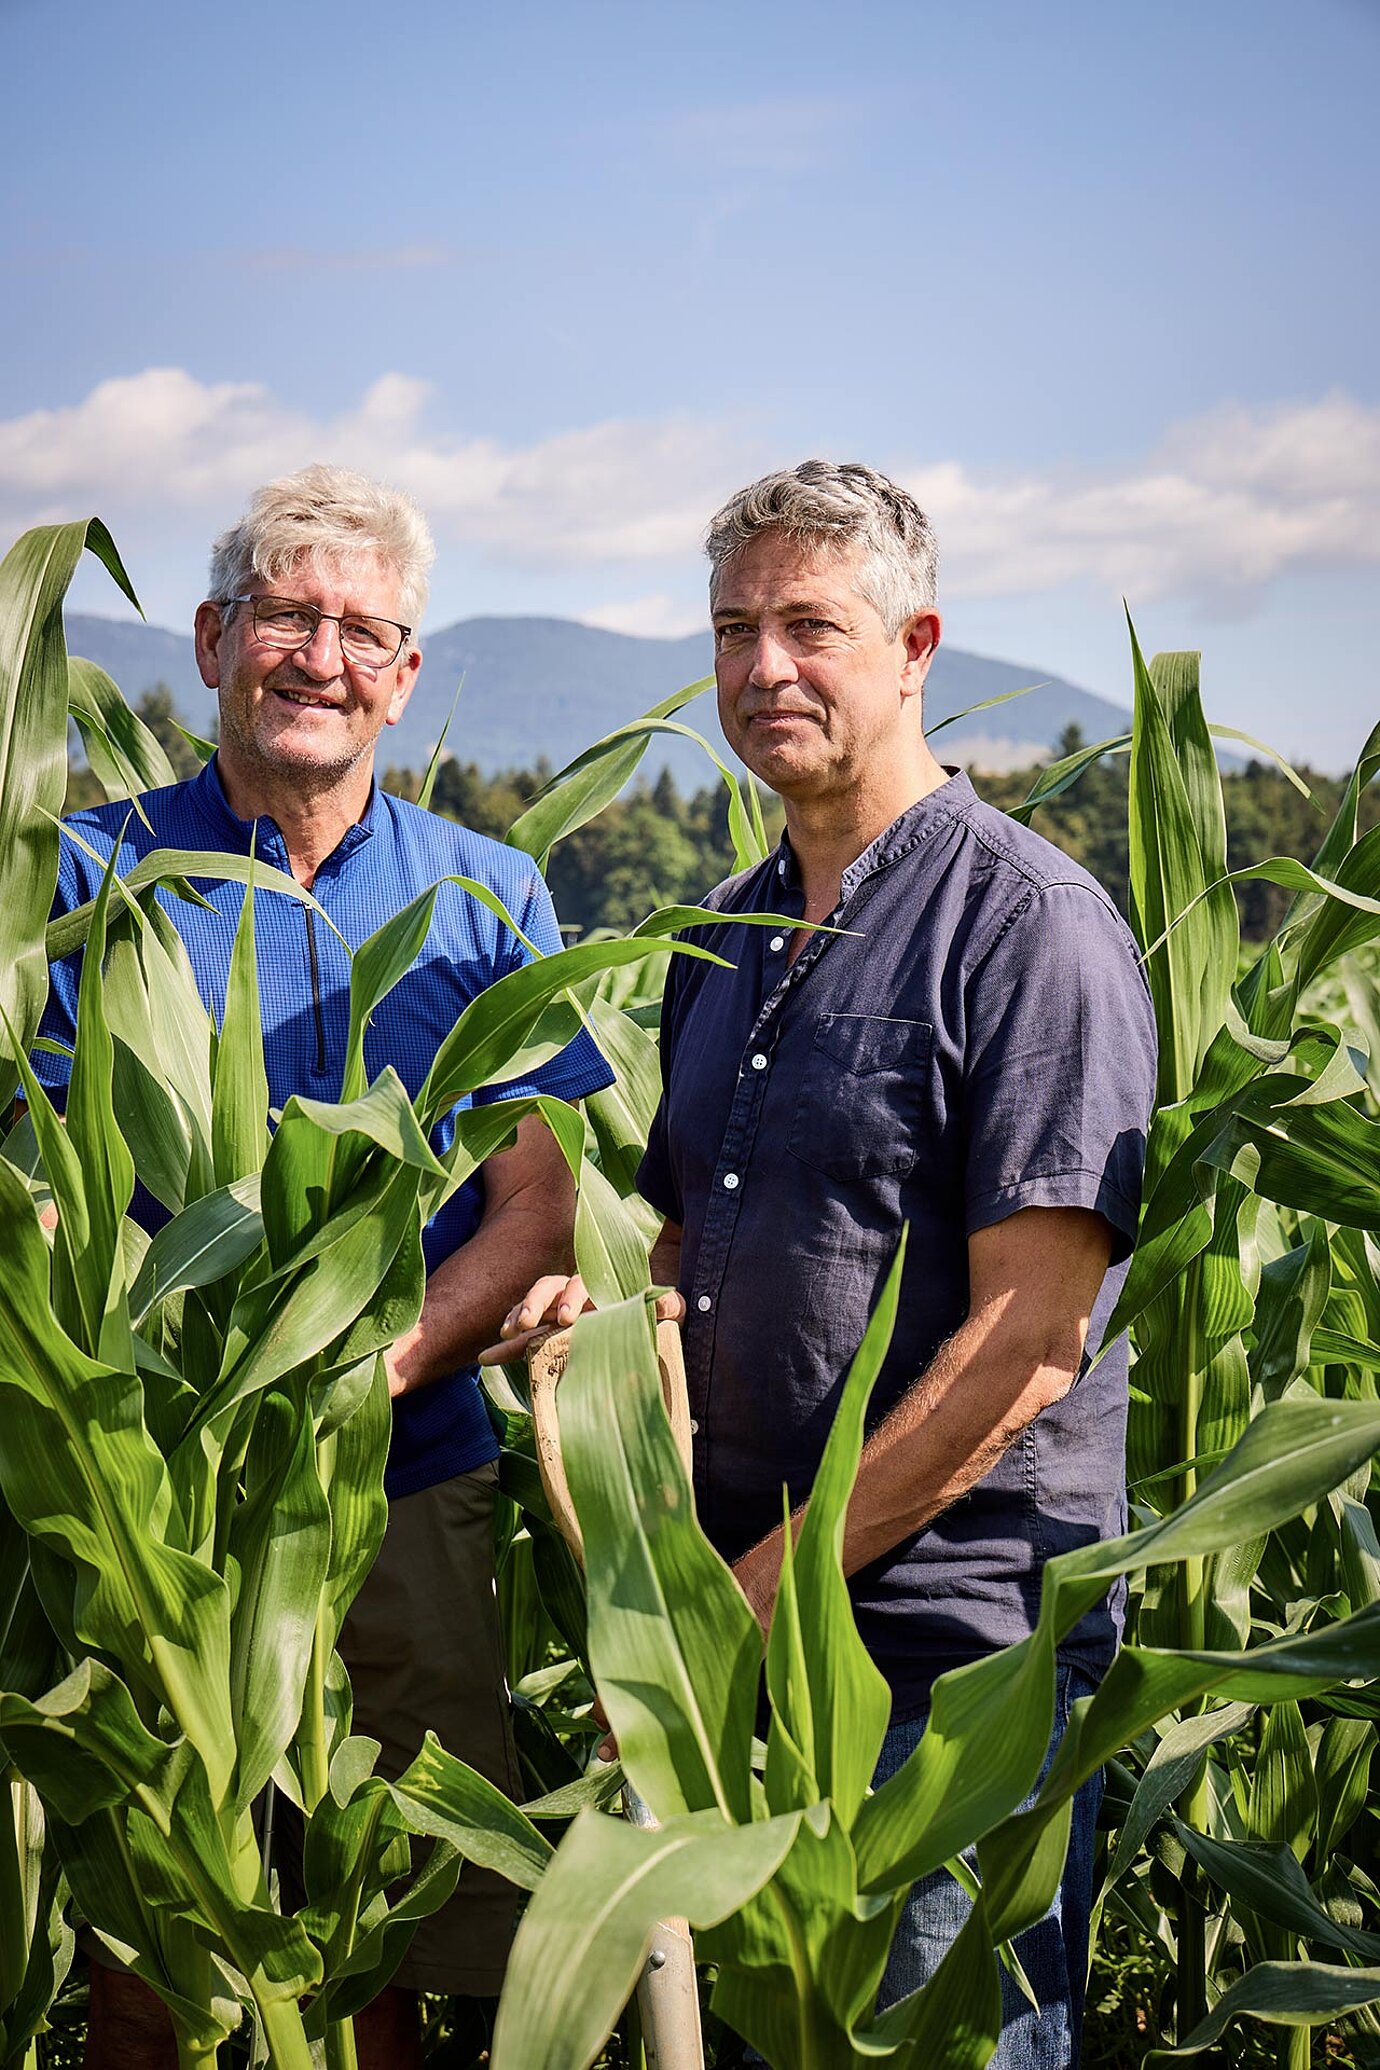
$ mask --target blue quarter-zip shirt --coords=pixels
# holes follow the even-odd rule
[[[465,875],[491,888],[541,954],[560,949],[559,931],[545,883],[530,857],[373,787],[366,811],[317,870],[312,893],[352,951],[419,893],[451,875]],[[263,888],[255,893],[256,947],[270,1103],[279,1110],[294,1093],[332,1102],[340,1097],[349,1015],[349,955],[340,938],[297,901]],[[441,883],[427,940],[414,965],[377,1007],[364,1041],[369,1079],[390,1063],[415,1097],[443,1040],[471,999],[530,958],[519,939],[471,894]],[[100,862],[64,838],[54,913],[72,910],[97,895],[105,861],[118,840],[121,875],[158,847],[253,854],[267,865],[291,873],[286,842],[273,819],[242,820],[229,808],[213,758],[194,779],[143,796],[147,826],[124,800],[81,812],[69,822],[100,855]],[[397,1399],[386,1486],[390,1498],[414,1493],[496,1457],[497,1449],[471,1366]],[[220,1027],[223,1020],[229,962],[245,888],[236,882],[196,880],[209,910],[160,889],[158,897],[186,944],[201,995]],[[540,1092],[571,1101],[612,1083],[612,1073],[587,1034],[581,1033],[560,1055],[525,1079],[483,1088],[472,1097],[479,1103]],[[457,1190],[423,1233],[428,1271],[461,1246],[477,1228],[485,1205],[482,1171]],[[53,966],[50,997],[39,1034],[72,1045],[81,952]],[[39,1080],[56,1093],[69,1077],[65,1058],[39,1049],[32,1060]],[[455,1126],[448,1116],[435,1134],[438,1151],[450,1144]]]

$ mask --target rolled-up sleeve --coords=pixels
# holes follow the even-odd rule
[[[1030,1206],[1082,1206],[1101,1213],[1114,1231],[1113,1264],[1129,1255],[1136,1231],[1147,1131],[1155,1091],[1156,1043],[1153,1011],[1133,939],[1112,908],[1081,884],[1056,884],[1028,891],[969,975],[966,1002],[968,1034],[964,1092],[966,1139],[965,1210],[969,1235]]]

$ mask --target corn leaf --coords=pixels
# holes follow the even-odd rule
[[[137,602],[110,535],[98,519],[33,529],[16,542],[0,565],[0,1007],[14,1032],[14,1048],[29,1050],[48,993],[43,933],[57,880],[58,836],[56,821],[65,794],[68,673],[61,614],[63,599],[83,550],[91,549],[137,608]],[[8,1100],[14,1086],[13,1059],[0,1054],[0,1100]]]
[[[429,1126],[466,1093],[508,1078],[512,1051],[536,1025],[543,1010],[568,989],[606,970],[640,961],[669,947],[675,952],[721,963],[723,959],[687,943],[664,944],[656,939],[622,938],[609,941],[582,944],[539,959],[505,975],[468,1004],[448,1037],[442,1042],[416,1104],[423,1126]]]
[[[239,1586],[231,1621],[230,1696],[239,1729],[234,1804],[242,1812],[253,1803],[298,1729],[316,1632],[319,1602],[331,1562],[331,1511],[318,1475],[315,1438],[310,1419],[302,1413],[301,1390],[294,1395],[274,1390],[260,1404],[246,1462],[246,1497],[232,1510],[227,1547],[238,1571]]]
[[[1199,2053],[1215,2045],[1234,2019],[1249,2015],[1270,2023],[1294,2028],[1329,2025],[1338,2017],[1380,2001],[1380,1966],[1341,1968],[1312,1962],[1284,1963],[1259,1963],[1227,1987],[1208,2014],[1177,2048],[1153,2052],[1147,2061],[1168,2061]]]
[[[861,1344],[851,1366],[814,1481],[792,1562],[802,1630],[810,1635],[804,1649],[804,1680],[783,1670],[777,1677],[778,1694],[786,1706],[781,1721],[794,1744],[810,1753],[817,1798],[830,1798],[839,1819],[850,1826],[869,1787],[890,1714],[890,1689],[858,1638],[842,1564],[845,1519],[862,1449],[866,1408],[893,1334],[906,1244],[904,1233]],[[769,1677],[775,1623],[768,1645]]]
[[[263,1020],[257,972],[254,918],[255,894],[255,857],[250,853],[250,870],[235,933],[227,978],[223,1023],[215,1046],[212,1091],[212,1148],[215,1183],[223,1187],[262,1169],[268,1146],[268,1085],[264,1059]]]
[[[432,750],[418,795],[417,803],[424,809],[430,808],[436,780],[445,757],[445,743],[457,712],[464,685],[465,678],[463,672],[457,682],[452,702],[438,738]]]
[[[144,1322],[153,1306],[190,1287],[202,1287],[230,1275],[256,1251],[263,1238],[263,1225],[258,1206],[259,1178],[256,1173],[199,1199],[165,1225],[151,1240],[129,1293],[130,1316],[136,1327]]]
[[[580,1813],[532,1899],[516,1939],[494,2039],[494,2070],[589,2070],[629,1994],[658,1918],[687,1915],[694,1926],[709,1924],[740,1907],[774,1872],[796,1835],[799,1813],[736,1828],[712,1810],[648,1831],[589,1812]]]
[[[671,695],[633,723],[616,729],[565,766],[541,788],[504,837],[509,845],[530,853],[542,868],[555,842],[587,823],[622,790],[638,767],[651,738],[674,713],[713,684],[709,676]]]
[[[929,1728],[903,1768],[862,1806],[854,1830],[861,1886],[868,1890],[927,1873],[1012,1812],[1033,1785],[1050,1736],[1056,1646],[1118,1573],[1210,1555],[1271,1529],[1322,1497],[1380,1445],[1380,1404],[1288,1400],[1266,1407],[1190,1501],[1168,1518],[1124,1537],[1059,1556],[1046,1566],[1038,1627],[1027,1640],[942,1677],[935,1685]],[[1127,1740],[1179,1705],[1213,1688],[1246,1701],[1274,1700],[1341,1679],[1380,1622],[1363,1614],[1319,1632],[1236,1656],[1202,1652],[1150,1656],[1126,1647],[1076,1730],[1072,1724],[1040,1797],[1044,1817]],[[1003,1921],[992,1913],[998,1939],[1008,1939],[1028,1921]],[[987,1750],[981,1765],[965,1757],[975,1742]],[[1280,1684],[1297,1677],[1297,1690]]]
[[[1198,656],[1191,654],[1158,656],[1147,670],[1132,628],[1131,637],[1135,679],[1135,713],[1130,772],[1130,886],[1133,926],[1144,949],[1160,1040],[1160,1100],[1181,1100],[1192,1088],[1201,1063],[1224,1020],[1236,963],[1239,933],[1234,900],[1221,880],[1226,870],[1225,826],[1217,765],[1198,699]]]
[[[177,777],[157,737],[127,704],[113,680],[92,662],[76,657],[68,657],[68,693],[70,714],[78,729],[91,768],[111,801],[128,796],[147,825],[146,816],[137,802],[140,793],[173,784]]]
[[[433,1732],[427,1732],[421,1750],[401,1776],[388,1788],[410,1831],[443,1840],[465,1857],[528,1890],[537,1889],[553,1858],[553,1848],[530,1819],[491,1782],[441,1747]]]
[[[82,1250],[76,1253],[59,1224],[55,1254],[54,1291],[60,1294],[67,1279],[84,1322],[79,1342],[94,1356],[126,1370],[134,1364],[127,1308],[121,1228],[133,1191],[134,1165],[115,1118],[112,1099],[113,1049],[103,1009],[100,969],[113,873],[108,869],[94,907],[90,955],[84,960],[78,995],[75,1052],[67,1098],[67,1132],[81,1169],[86,1223]]]
[[[587,1549],[590,1663],[629,1777],[660,1818],[712,1807],[741,1822],[751,1817],[748,1764],[762,1644],[757,1622],[735,1581],[698,1529],[689,1483],[666,1418],[645,1300],[633,1299],[578,1319],[557,1400],[567,1477]]]

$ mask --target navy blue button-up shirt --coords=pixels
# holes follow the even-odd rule
[[[847,1371],[906,1222],[910,1233],[898,1324],[869,1414],[872,1428],[913,1383],[968,1312],[967,1237],[1028,1206],[1079,1206],[1100,1211],[1114,1231],[1113,1262],[1094,1317],[1089,1356],[1118,1289],[1134,1233],[1155,1066],[1154,1021],[1134,942],[1101,886],[1050,844],[978,800],[966,776],[957,774],[905,813],[846,871],[833,923],[849,934],[816,934],[788,965],[788,932],[726,925],[694,936],[732,961],[733,970],[675,958],[661,1023],[664,1093],[638,1183],[647,1200],[684,1229],[681,1272],[699,1516],[730,1561],[781,1521],[783,1481],[794,1505],[808,1494]],[[892,1684],[897,1716],[920,1707],[939,1672],[1024,1636],[1037,1616],[1041,1566],[1051,1554],[1124,1529],[1125,1347],[1039,1416],[974,1490],[851,1581],[860,1634]],[[803,895],[788,841],[771,860],[720,887],[707,903],[722,911],[803,913]],[[1065,1649],[1096,1671],[1115,1646],[1117,1603],[1090,1612]]]
[[[495,891],[522,932],[546,955],[562,945],[547,889],[531,857],[374,788],[364,814],[317,870],[312,891],[345,942],[298,902],[268,889],[255,892],[256,951],[270,1103],[280,1110],[293,1093],[328,1101],[339,1098],[349,1020],[350,952],[419,893],[451,875],[468,876]],[[415,1097],[445,1036],[469,1002],[490,984],[530,959],[521,941],[486,908],[456,884],[443,883],[424,947],[412,967],[378,1005],[364,1038],[369,1078],[390,1063]],[[120,873],[157,847],[254,854],[267,865],[291,873],[286,843],[272,818],[243,821],[229,807],[213,759],[194,779],[143,796],[144,822],[122,801],[78,813],[70,823],[104,859],[121,836]],[[417,1492],[495,1457],[498,1449],[479,1393],[476,1369],[470,1366],[396,1399],[386,1487],[391,1498]],[[197,883],[208,905],[196,906],[163,889],[157,896],[182,935],[203,1001],[222,1024],[230,956],[245,890],[239,883],[207,879]],[[561,1054],[523,1079],[476,1092],[476,1103],[536,1092],[574,1100],[611,1083],[613,1073],[583,1031]],[[423,1232],[427,1268],[432,1270],[473,1235],[485,1207],[482,1170],[457,1189]],[[74,1037],[80,952],[52,967],[50,998],[39,1033],[70,1045]],[[65,838],[54,911],[71,911],[97,894],[104,865]],[[68,1081],[68,1060],[40,1049],[32,1060],[37,1077],[56,1093]],[[167,1217],[146,1193],[135,1207],[150,1228]],[[435,1131],[438,1150],[454,1139],[453,1116]]]

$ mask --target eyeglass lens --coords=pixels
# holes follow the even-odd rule
[[[391,662],[401,649],[404,633],[394,622],[365,617],[325,614],[312,605],[288,599],[260,598],[253,601],[254,630],[265,643],[290,651],[308,644],[324,617],[338,625],[342,649],[346,657],[359,663],[380,666]]]

